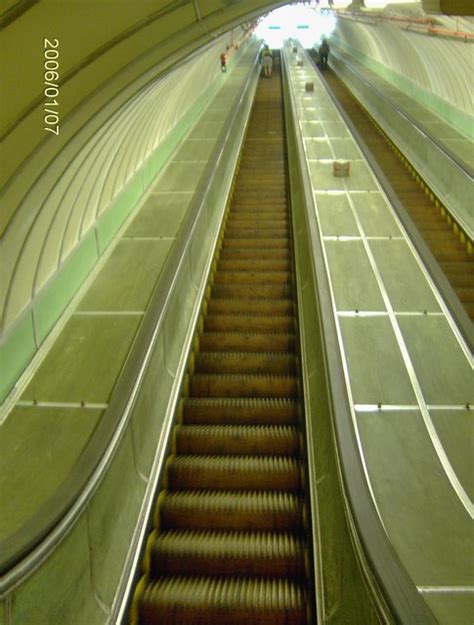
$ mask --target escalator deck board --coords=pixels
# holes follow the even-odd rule
[[[357,99],[331,70],[325,70],[323,79],[353,122],[357,130],[367,144],[405,210],[411,217],[415,226],[449,281],[469,317],[474,321],[474,307],[462,287],[467,286],[474,289],[474,254],[468,252],[465,242],[461,242],[458,230],[430,198],[428,192],[403,164],[399,157],[373,123],[370,116]],[[445,269],[446,264],[463,264],[462,276],[454,275]],[[464,239],[469,240],[468,234]]]
[[[285,171],[284,130],[279,62],[271,79],[260,79],[222,241],[210,282],[210,295],[203,307],[203,321],[199,330],[172,437],[171,451],[165,466],[143,567],[145,574],[137,587],[131,618],[133,625],[214,625],[308,625],[311,621],[307,537],[310,533],[304,494],[305,481],[301,424],[300,385],[298,374],[298,343],[292,267],[292,246]]]

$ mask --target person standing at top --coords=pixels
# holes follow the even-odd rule
[[[272,73],[273,57],[272,52],[267,44],[265,45],[261,52],[261,61],[263,65],[263,69],[265,77],[271,77]]]
[[[321,69],[326,69],[328,64],[328,58],[330,50],[329,45],[326,39],[324,37],[318,51],[319,57],[319,61]]]
[[[224,51],[220,56],[221,68],[221,72],[226,72],[227,70],[227,55]]]

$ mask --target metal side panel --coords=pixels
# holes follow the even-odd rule
[[[461,375],[472,375],[470,358],[464,345],[424,272],[423,277],[442,310],[418,314],[400,294],[394,283],[391,267],[377,262],[372,246],[386,240],[397,245],[404,239],[403,229],[390,209],[380,212],[380,203],[383,193],[360,152],[352,163],[348,179],[332,176],[333,161],[337,159],[331,142],[338,140],[341,121],[334,120],[336,109],[301,48],[294,54],[288,46],[285,51],[298,152],[302,162],[302,177],[305,181],[305,210],[301,209],[308,252],[305,262],[310,262],[315,300],[304,306],[306,286],[302,288],[303,310],[319,310],[319,319],[313,321],[312,340],[319,325],[323,330],[323,358],[330,391],[329,406],[336,439],[337,468],[341,473],[345,510],[363,578],[372,589],[369,593],[372,599],[382,598],[380,618],[393,619],[402,623],[435,623],[434,618],[416,587],[422,580],[414,574],[414,562],[424,557],[422,549],[412,550],[409,560],[399,546],[389,522],[403,523],[403,516],[388,516],[385,504],[390,501],[393,485],[380,468],[371,463],[367,437],[362,435],[360,414],[371,409],[378,415],[378,423],[387,428],[393,425],[397,428],[396,437],[403,442],[404,433],[402,421],[389,418],[393,410],[413,408],[421,410],[423,427],[418,431],[430,450],[428,465],[423,468],[419,457],[410,476],[413,483],[439,481],[438,508],[443,506],[443,497],[453,495],[460,503],[452,513],[469,515],[469,503],[458,488],[458,480],[433,427],[420,383],[419,362],[414,364],[410,343],[402,328],[404,322],[418,316],[426,324],[440,315],[447,316],[446,331],[454,334],[454,340],[462,352]],[[423,536],[419,535],[419,543],[429,550],[436,550],[436,537],[425,522]],[[386,433],[378,433],[369,444],[382,458],[389,429]],[[304,149],[320,139],[324,139],[331,149],[318,156],[317,146],[313,144],[311,156]],[[417,514],[426,521],[425,513],[413,493],[407,497]],[[403,464],[403,455],[391,455],[391,465],[397,480],[396,464]],[[377,196],[376,219],[372,221],[366,209]],[[383,482],[383,497],[375,487],[374,475]],[[306,120],[308,108],[312,113],[315,133]],[[311,411],[311,404],[307,417],[309,422],[322,416]],[[453,538],[446,523],[444,538],[448,543]],[[326,474],[316,474],[318,483],[327,479]],[[314,438],[315,460],[317,464],[318,440]],[[306,82],[314,82],[314,90],[306,91]],[[352,246],[351,264],[347,257],[348,246]],[[345,140],[352,135],[346,128],[342,134]],[[370,236],[364,229],[366,223],[372,228]],[[359,206],[364,206],[364,216],[358,214]],[[308,378],[306,384],[310,390],[314,382]],[[395,223],[400,231],[392,238]],[[422,367],[436,364],[422,360]],[[335,618],[340,606],[333,604]],[[408,531],[416,532],[416,526],[410,525]],[[381,225],[380,231],[373,230],[377,223]],[[387,252],[378,256],[385,259]]]

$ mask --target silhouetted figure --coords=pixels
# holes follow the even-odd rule
[[[320,47],[319,48],[318,54],[319,58],[319,63],[322,70],[326,69],[328,64],[328,58],[330,50],[329,45],[326,39],[323,39],[323,40]]]

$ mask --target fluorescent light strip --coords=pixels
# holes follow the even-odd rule
[[[81,310],[73,312],[73,316],[140,316],[144,315],[144,311],[84,311]]]
[[[474,586],[417,586],[418,591],[423,594],[431,594],[439,593],[437,594],[450,593],[465,593],[469,594],[474,593]]]
[[[186,194],[192,194],[195,192],[193,191],[153,191],[151,195],[173,195],[177,194],[181,195]]]
[[[16,406],[21,407],[29,407],[52,408],[75,408],[96,409],[100,409],[105,410],[109,405],[104,403],[76,402],[52,402],[37,400],[39,401],[27,400],[19,400],[16,404]]]
[[[386,311],[337,311],[337,316],[346,318],[347,317],[386,317],[389,313]]]
[[[177,238],[175,237],[155,237],[147,236],[149,237],[137,236],[125,236],[121,239],[123,240],[127,240],[148,241],[173,241]]]
[[[354,410],[359,413],[387,412],[393,412],[404,411],[409,412],[414,411],[419,412],[419,405],[406,405],[370,404],[354,404]]]

